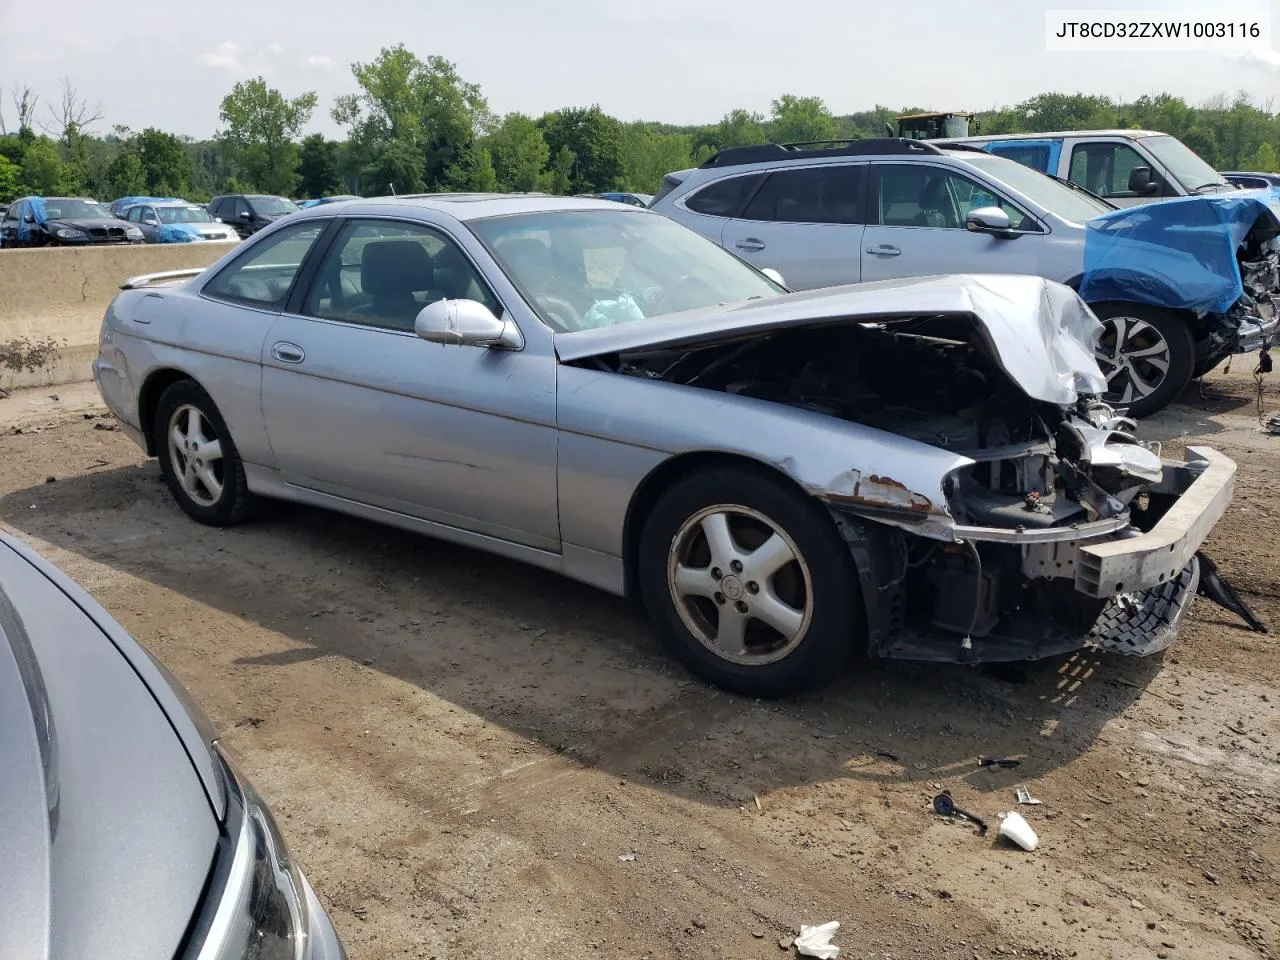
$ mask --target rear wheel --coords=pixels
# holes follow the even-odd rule
[[[747,470],[717,469],[695,473],[666,490],[655,505],[641,534],[639,578],[646,606],[672,652],[700,677],[714,684],[745,695],[770,697],[790,694],[830,678],[849,658],[862,632],[858,627],[857,575],[850,556],[830,517],[818,504],[776,479]]]
[[[1142,417],[1160,410],[1178,397],[1191,381],[1195,364],[1193,336],[1186,323],[1169,311],[1140,304],[1110,302],[1090,305],[1104,327],[1096,351],[1096,358],[1108,382],[1108,389],[1104,397],[1107,403],[1126,410],[1131,416]]]
[[[225,423],[212,400],[204,389],[191,380],[180,380],[166,388],[159,400],[153,426],[154,446],[160,461],[162,474],[174,498],[185,512],[198,522],[215,526],[233,525],[246,518],[254,504],[254,499],[247,486],[242,462]]]

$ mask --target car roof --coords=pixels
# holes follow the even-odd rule
[[[590,198],[562,197],[540,194],[463,193],[437,193],[361,199],[343,202],[340,212],[325,209],[328,205],[313,206],[289,217],[290,223],[302,218],[369,215],[392,215],[413,216],[423,211],[442,213],[459,221],[467,221],[514,214],[593,209],[626,213],[629,209],[613,201]],[[634,208],[637,213],[645,213],[641,208]]]
[[[1149,137],[1167,135],[1158,131],[1127,129],[1099,129],[1041,132],[1030,132],[949,138],[945,138],[929,141],[937,145],[944,145],[948,143],[972,143],[1011,140],[1086,137],[1106,136],[1129,139],[1138,139]]]

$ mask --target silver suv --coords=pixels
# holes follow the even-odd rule
[[[698,168],[669,174],[651,207],[716,241],[758,267],[778,270],[792,289],[951,273],[1004,273],[1037,275],[1079,288],[1085,272],[1086,222],[1115,208],[1081,188],[970,146],[939,147],[919,140],[854,140],[841,147],[771,144],[722,150]],[[1119,299],[1089,304],[1105,326],[1097,354],[1109,382],[1108,401],[1139,417],[1161,408],[1177,396],[1191,380],[1231,353],[1257,349],[1277,325],[1270,315],[1261,323],[1163,308],[1145,301],[1138,287],[1131,301]]]

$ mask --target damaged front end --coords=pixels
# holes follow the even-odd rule
[[[1236,464],[1209,448],[1189,447],[1186,460],[1161,460],[1159,445],[1140,440],[1135,424],[1095,398],[1105,383],[1092,357],[1092,316],[1067,288],[1047,284],[1022,315],[1009,300],[980,302],[985,291],[1019,289],[1012,282],[966,278],[979,297],[970,311],[869,320],[865,317],[774,329],[719,342],[613,354],[607,367],[616,372],[769,401],[856,423],[950,452],[959,465],[930,488],[911,488],[868,451],[851,451],[851,460],[881,463],[876,471],[855,468],[818,482],[796,478],[830,510],[857,564],[872,656],[976,663],[1036,659],[1091,645],[1129,655],[1148,655],[1168,647],[1201,582],[1200,546],[1231,501]]]

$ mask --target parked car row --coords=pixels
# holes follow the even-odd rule
[[[1078,290],[1105,326],[1096,353],[1109,381],[1104,399],[1138,417],[1156,411],[1178,396],[1190,381],[1232,353],[1256,350],[1276,335],[1280,261],[1273,242],[1280,232],[1277,208],[1269,192],[1241,192],[1230,186],[1133,210],[1119,209],[1087,190],[971,144],[887,139],[853,141],[835,150],[773,144],[722,150],[697,168],[669,174],[651,208],[679,221],[757,266],[779,269],[791,288],[801,290],[863,282],[954,273],[1034,274]]]

